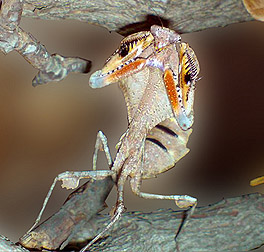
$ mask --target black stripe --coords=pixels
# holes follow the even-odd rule
[[[197,75],[197,66],[196,68],[195,62],[193,58],[190,54],[187,54],[187,58],[189,63],[190,63],[191,68],[192,69],[188,70],[192,72],[190,74],[193,80],[196,79]]]
[[[178,134],[177,134],[173,131],[167,127],[159,124],[155,126],[157,127],[157,128],[170,135],[176,137],[178,137]]]
[[[145,139],[157,145],[164,150],[167,151],[167,148],[159,141],[153,138],[146,137],[148,138]]]

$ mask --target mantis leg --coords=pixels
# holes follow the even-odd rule
[[[93,156],[93,170],[96,170],[96,165],[98,153],[98,151],[103,149],[103,152],[104,150],[108,162],[108,166],[111,167],[113,163],[113,162],[108,145],[107,139],[103,132],[102,131],[98,131],[95,146],[95,150]]]
[[[103,149],[106,155],[109,167],[112,165],[112,160],[110,152],[108,147],[107,140],[106,136],[104,135],[102,131],[99,131],[97,135],[94,154],[93,157],[93,170],[91,171],[67,171],[60,174],[55,178],[45,198],[41,209],[38,216],[33,225],[29,230],[27,233],[31,232],[38,224],[39,223],[43,213],[50,198],[55,186],[58,181],[62,181],[62,187],[68,189],[74,189],[78,187],[80,179],[88,178],[91,179],[98,180],[106,178],[106,177],[115,175],[114,171],[108,170],[96,170],[96,165],[98,153],[99,150]]]
[[[126,180],[127,177],[121,173],[120,178],[118,181],[117,187],[118,191],[118,197],[116,205],[113,212],[114,212],[113,216],[111,218],[110,222],[105,226],[103,230],[99,233],[84,247],[80,250],[80,252],[84,252],[93,244],[97,241],[104,236],[104,235],[120,218],[123,212],[125,212],[124,201],[123,199],[124,195],[124,184]]]
[[[141,178],[135,177],[130,180],[131,188],[134,193],[140,197],[147,199],[153,199],[170,200],[174,200],[176,204],[179,208],[185,208],[190,207],[190,212],[188,213],[186,212],[181,224],[180,225],[175,237],[175,242],[183,227],[186,227],[188,220],[193,213],[196,207],[197,203],[197,199],[193,197],[186,195],[161,195],[157,194],[145,193],[140,191],[141,182]]]
[[[183,208],[190,207],[195,208],[197,204],[197,199],[193,197],[186,195],[162,195],[149,193],[145,193],[140,191],[141,179],[139,179],[136,177],[135,177],[130,180],[130,182],[132,191],[137,195],[142,198],[149,199],[169,200],[174,200],[176,204],[179,208]]]

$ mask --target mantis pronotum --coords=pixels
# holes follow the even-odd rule
[[[129,177],[132,191],[137,195],[143,198],[154,199],[164,199],[175,200],[177,207],[196,207],[197,199],[187,195],[160,195],[141,192],[140,187],[142,180],[155,177],[159,174],[166,171],[174,166],[176,162],[188,153],[187,144],[193,122],[193,106],[195,87],[199,70],[199,64],[194,52],[187,43],[183,43],[179,34],[172,30],[154,25],[149,31],[136,33],[123,39],[120,46],[108,60],[102,69],[94,73],[90,79],[90,87],[99,88],[118,82],[126,101],[129,122],[127,131],[123,134],[118,144],[118,152],[113,162],[107,144],[107,139],[101,131],[98,132],[93,163],[93,171],[67,172],[60,174],[55,180],[45,200],[44,205],[36,222],[33,227],[38,223],[47,201],[55,185],[56,181],[61,180],[65,188],[77,188],[80,179],[84,178],[101,179],[111,175],[117,186],[117,202],[110,222],[82,251],[86,249],[97,240],[119,219],[125,208],[123,195],[125,182]],[[104,148],[110,169],[97,171],[96,166],[97,152],[102,147]]]

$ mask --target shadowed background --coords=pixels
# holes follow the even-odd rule
[[[67,170],[91,170],[92,157],[97,131],[102,130],[108,138],[112,155],[115,156],[115,145],[127,127],[126,110],[122,94],[116,84],[102,89],[92,90],[87,83],[91,73],[101,68],[104,62],[117,47],[122,37],[115,33],[110,33],[105,29],[74,21],[44,21],[22,18],[21,28],[33,34],[44,45],[50,53],[57,53],[67,56],[76,56],[92,60],[93,66],[89,74],[72,74],[63,81],[51,83],[33,88],[31,82],[37,71],[15,52],[6,55],[0,54],[0,229],[0,233],[15,241],[26,232],[36,218],[48,189],[56,175]],[[151,180],[143,182],[142,191],[163,194],[188,194],[198,198],[199,206],[216,202],[222,199],[258,191],[263,192],[264,186],[250,188],[249,181],[253,178],[264,174],[264,83],[263,79],[264,55],[264,24],[259,22],[251,22],[184,35],[182,40],[188,42],[195,51],[200,62],[202,79],[198,82],[195,100],[195,122],[188,146],[192,150],[173,169]],[[151,211],[161,208],[170,208],[177,209],[173,202],[141,199],[133,195],[127,185],[125,196],[125,203],[128,211],[136,210]],[[44,217],[47,217],[57,210],[70,192],[57,186]],[[98,169],[105,169],[107,165],[104,154],[99,154]],[[106,203],[111,207],[114,203],[116,192],[115,187]]]

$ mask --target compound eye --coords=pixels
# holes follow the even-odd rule
[[[119,51],[119,55],[122,57],[124,57],[128,55],[129,49],[128,45],[126,44],[122,44],[120,47]]]

